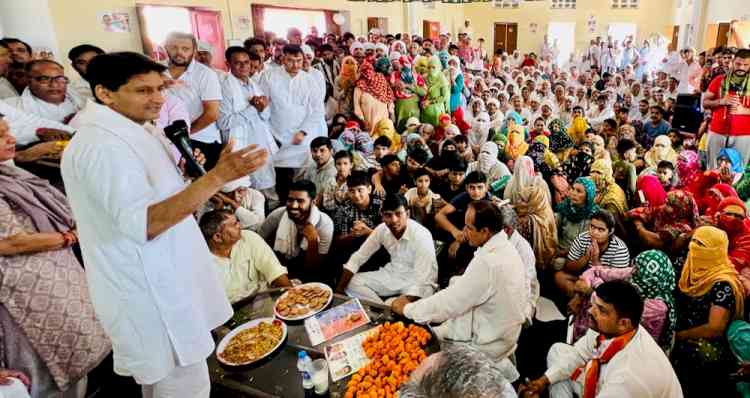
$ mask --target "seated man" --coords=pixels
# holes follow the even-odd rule
[[[602,283],[596,289],[592,299],[590,331],[573,346],[558,342],[552,346],[547,357],[548,369],[542,377],[520,387],[519,397],[538,397],[549,387],[549,398],[574,397],[627,397],[650,398],[677,398],[683,396],[682,389],[668,358],[646,329],[639,325],[643,309],[643,301],[636,288],[627,282],[619,280]]]
[[[447,202],[451,202],[454,198],[465,191],[463,183],[466,175],[467,166],[466,163],[461,160],[455,160],[450,163],[448,167],[448,180],[436,185],[435,192],[441,196],[441,198]]]
[[[381,297],[404,295],[410,300],[431,296],[436,286],[437,272],[437,262],[431,232],[409,217],[404,197],[397,194],[388,194],[383,203],[381,211],[383,222],[377,226],[360,248],[354,253],[346,264],[337,288],[337,292],[383,304]],[[357,273],[361,266],[382,246],[390,253],[390,262],[377,271]]]
[[[445,286],[448,280],[453,276],[460,274],[471,261],[475,248],[465,244],[466,239],[463,233],[463,228],[465,216],[469,203],[481,200],[492,200],[492,196],[488,191],[487,177],[479,171],[471,171],[464,180],[465,192],[458,195],[449,203],[444,206],[435,216],[436,232],[436,239],[447,244],[447,249],[440,256],[440,271],[439,282],[441,286]]]
[[[219,269],[229,301],[235,303],[269,287],[291,287],[286,268],[281,265],[273,251],[261,237],[253,232],[241,229],[238,219],[228,211],[222,210],[214,210],[205,214],[200,220],[200,228]]]
[[[406,191],[409,184],[408,176],[397,156],[392,154],[387,154],[379,160],[382,169],[372,175],[372,181],[374,186],[375,192],[381,195],[390,194],[398,194]]]
[[[226,184],[219,193],[215,194],[211,199],[203,208],[198,211],[197,219],[200,220],[204,214],[212,210],[226,209],[231,211],[239,221],[242,229],[248,229],[252,231],[257,231],[265,220],[265,198],[261,192],[250,187],[251,183],[249,177],[246,176]]]
[[[26,64],[25,69],[30,79],[28,87],[24,90],[20,97],[6,98],[6,102],[20,110],[47,119],[66,124],[85,104],[85,100],[72,90],[68,90],[69,79],[65,76],[63,66],[53,60],[35,60]]]
[[[325,137],[316,137],[311,141],[310,148],[311,158],[312,162],[308,162],[305,167],[301,169],[300,178],[312,181],[315,185],[317,192],[322,192],[325,187],[332,183],[335,183],[337,171],[333,157],[331,138]]]
[[[401,398],[420,398],[424,397],[439,398],[513,398],[517,397],[514,389],[495,362],[470,344],[450,344],[441,351],[430,356],[412,373],[409,381],[401,386],[399,393]]]
[[[268,243],[273,242],[273,249],[279,257],[282,263],[290,269],[290,274],[305,282],[314,281],[321,281],[330,282],[329,278],[333,276],[330,271],[320,270],[324,257],[328,254],[333,236],[333,223],[329,216],[320,211],[313,203],[316,193],[315,185],[309,179],[292,182],[286,203],[286,207],[281,207],[271,212],[261,226],[259,233]]]
[[[434,329],[439,338],[469,343],[480,349],[500,366],[509,380],[514,381],[519,375],[508,358],[514,352],[525,318],[525,309],[527,294],[525,267],[519,255],[503,231],[503,217],[499,209],[488,200],[471,202],[466,213],[464,231],[468,244],[478,249],[463,275],[453,278],[449,286],[433,295],[410,303],[407,297],[399,297],[390,305],[393,311],[419,323],[443,323]]]
[[[366,172],[354,170],[347,179],[347,200],[342,204],[337,206],[333,214],[335,256],[343,260],[337,264],[343,264],[354,253],[381,222],[381,212],[382,200],[381,196],[372,194],[372,187]]]
[[[621,268],[630,266],[630,260],[628,247],[620,238],[614,235],[616,222],[614,217],[608,210],[600,209],[591,216],[589,231],[581,233],[572,243],[569,250],[566,263],[563,269],[555,273],[555,282],[559,289],[568,297],[573,297],[575,293],[575,285],[579,275],[591,266],[607,266]]]

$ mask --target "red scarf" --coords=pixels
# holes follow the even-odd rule
[[[600,366],[607,363],[620,351],[628,344],[633,337],[637,329],[634,329],[626,334],[616,337],[611,343],[600,357],[591,359],[591,365],[586,373],[583,392],[583,398],[595,398],[596,394],[597,386],[600,374]],[[572,375],[570,380],[576,380],[581,373],[585,370],[585,365],[576,369]],[[597,349],[606,338],[605,336],[600,334],[597,338]]]

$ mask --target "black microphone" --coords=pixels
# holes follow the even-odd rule
[[[205,169],[198,162],[195,158],[193,153],[193,149],[190,144],[188,126],[184,120],[177,120],[165,127],[164,131],[167,137],[177,148],[182,156],[186,161],[185,171],[188,176],[196,178],[205,175],[206,173]]]

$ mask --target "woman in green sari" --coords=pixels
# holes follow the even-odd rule
[[[439,117],[441,114],[448,113],[449,102],[450,98],[450,85],[442,71],[442,66],[440,60],[436,57],[430,57],[427,69],[428,71],[425,79],[427,88],[427,94],[422,103],[421,121],[435,126],[439,126]]]

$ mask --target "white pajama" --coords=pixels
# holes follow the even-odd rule
[[[347,295],[360,298],[380,304],[384,304],[382,297],[388,297],[403,294],[405,294],[407,289],[411,287],[413,283],[408,283],[410,279],[388,271],[384,268],[375,271],[369,272],[358,273],[353,276],[346,290]]]
[[[179,366],[175,368],[164,378],[153,384],[142,385],[143,398],[208,398],[210,395],[210,382],[207,364],[204,360],[195,364],[184,366]]]

